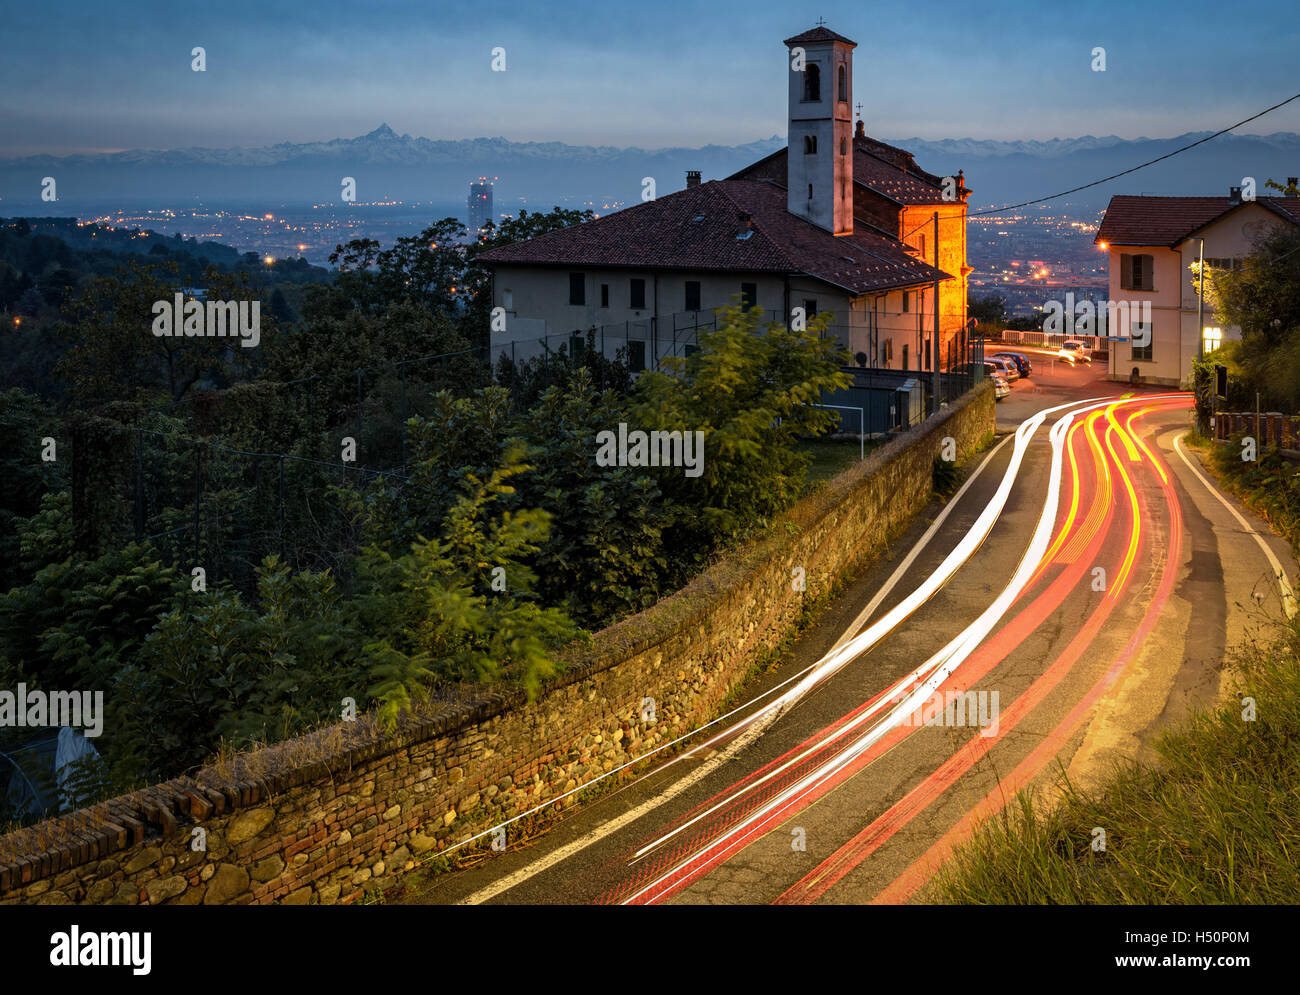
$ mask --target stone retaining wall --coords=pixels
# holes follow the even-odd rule
[[[816,599],[879,552],[884,541],[925,505],[932,488],[932,464],[946,437],[954,438],[959,460],[970,456],[994,432],[994,397],[986,385],[930,422],[901,435],[791,509],[762,541],[719,562],[682,590],[565,654],[566,671],[531,704],[519,692],[486,691],[470,702],[427,709],[385,735],[366,717],[303,736],[0,838],[0,904],[331,904],[356,901],[367,889],[386,887],[421,857],[496,826],[677,738],[711,718],[757,660],[780,644],[798,622],[807,599]],[[796,566],[805,571],[806,591],[791,584]]]

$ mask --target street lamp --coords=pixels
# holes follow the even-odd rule
[[[1204,347],[1204,326],[1203,321],[1205,280],[1204,279],[1204,237],[1198,237],[1199,247],[1199,257],[1197,274],[1198,278],[1198,321],[1197,325],[1198,347],[1198,360],[1203,361],[1205,356]]]

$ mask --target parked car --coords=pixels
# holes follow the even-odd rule
[[[996,400],[1000,400],[1011,392],[1010,384],[1006,377],[1002,366],[987,359],[981,364],[969,363],[956,364],[948,372],[955,374],[969,374],[982,365],[984,375],[993,381]]]
[[[992,363],[996,367],[1000,369],[1008,383],[1014,383],[1020,376],[1017,364],[1011,359],[993,356],[991,357],[986,357],[986,362]]]
[[[1032,366],[1027,356],[1023,353],[1013,352],[1001,351],[993,354],[991,358],[1006,359],[1010,360],[1015,363],[1020,376],[1025,378],[1029,377],[1032,371]]]
[[[1073,365],[1078,362],[1091,363],[1092,359],[1090,350],[1086,344],[1077,340],[1065,340],[1058,352],[1058,358],[1069,362]]]

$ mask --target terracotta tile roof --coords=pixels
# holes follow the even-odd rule
[[[822,26],[819,26],[784,40],[783,44],[788,45],[814,43],[829,41],[838,41],[856,47],[857,43]]]
[[[774,183],[756,180],[711,181],[581,224],[482,253],[477,258],[489,265],[509,264],[783,273],[804,273],[857,294],[918,285],[951,277],[914,258],[894,240],[865,231],[838,237],[788,212],[785,190]],[[749,237],[737,238],[747,230],[745,214],[753,225]]]
[[[946,204],[942,195],[942,178],[917,168],[910,153],[868,138],[856,137],[853,146],[853,181],[903,205]],[[742,179],[759,167],[766,167],[769,174],[773,171],[783,177],[787,174],[788,149],[782,149],[732,175],[729,179]]]
[[[1285,219],[1300,226],[1300,198],[1294,197],[1270,197],[1265,199],[1267,207]]]
[[[1117,195],[1112,197],[1094,242],[1116,245],[1174,245],[1244,204],[1230,204],[1226,196],[1206,197],[1196,196],[1170,197]],[[1293,223],[1300,224],[1300,201],[1295,198],[1260,197],[1254,202]]]
[[[854,139],[855,150],[860,149],[886,161],[897,168],[923,173],[917,166],[913,154],[904,149],[887,144],[864,134],[855,134]]]
[[[854,143],[853,180],[904,205],[945,203],[942,193],[941,179],[918,169],[913,165],[911,169],[902,168],[862,148]]]

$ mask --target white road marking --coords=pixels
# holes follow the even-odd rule
[[[946,505],[893,573],[868,604],[850,624],[831,649],[837,649],[861,631],[882,601],[897,584],[938,531],[953,509],[999,450],[1013,437],[1009,435],[992,449]]]
[[[1018,474],[1027,444],[1049,414],[1085,403],[1097,408],[1116,403],[1114,398],[1093,398],[1056,405],[1040,411],[1022,423],[1014,435],[1017,445],[999,488],[975,524],[938,568],[910,595],[875,624],[847,642],[840,642],[820,661],[745,704],[701,727],[707,729],[802,676],[799,684],[752,715],[688,752],[680,760],[743,728],[743,734],[700,767],[649,800],[532,863],[469,895],[456,904],[477,904],[487,901],[557,864],[633,822],[707,776],[758,737],[787,708],[821,682],[867,650],[896,627],[948,581],[956,570],[971,557],[995,524]],[[695,730],[565,793],[501,824],[507,825],[579,791],[700,731]],[[492,834],[498,826],[466,839],[457,847]],[[899,684],[914,680],[925,670],[920,667]],[[976,474],[986,466],[992,453],[978,467]],[[895,575],[887,583],[895,583]]]
[[[1229,512],[1237,521],[1245,532],[1252,536],[1264,554],[1273,572],[1279,587],[1284,611],[1288,618],[1295,618],[1297,611],[1297,599],[1285,571],[1277,557],[1262,537],[1197,468],[1188,457],[1182,447],[1182,435],[1174,438],[1174,447],[1181,459],[1204,486]]]
[[[645,896],[647,902],[655,902],[673,887],[672,878],[705,855],[718,849],[719,845],[745,831],[809,793],[853,761],[925,703],[998,624],[1031,579],[1050,544],[1058,507],[1066,433],[1076,416],[1092,409],[1122,403],[1112,399],[1067,413],[1053,425],[1049,435],[1053,453],[1047,492],[1037,527],[1013,577],[980,616],[914,672],[896,683],[879,702],[784,766],[790,766],[862,724],[890,703],[897,702],[894,709],[833,759],[819,766],[733,827],[624,900],[625,905]],[[772,771],[764,778],[746,785],[738,794],[715,805],[719,809],[779,772]],[[638,851],[645,853],[687,828],[682,826]],[[924,674],[924,680],[900,702],[900,691]],[[706,812],[691,822],[706,817]]]

